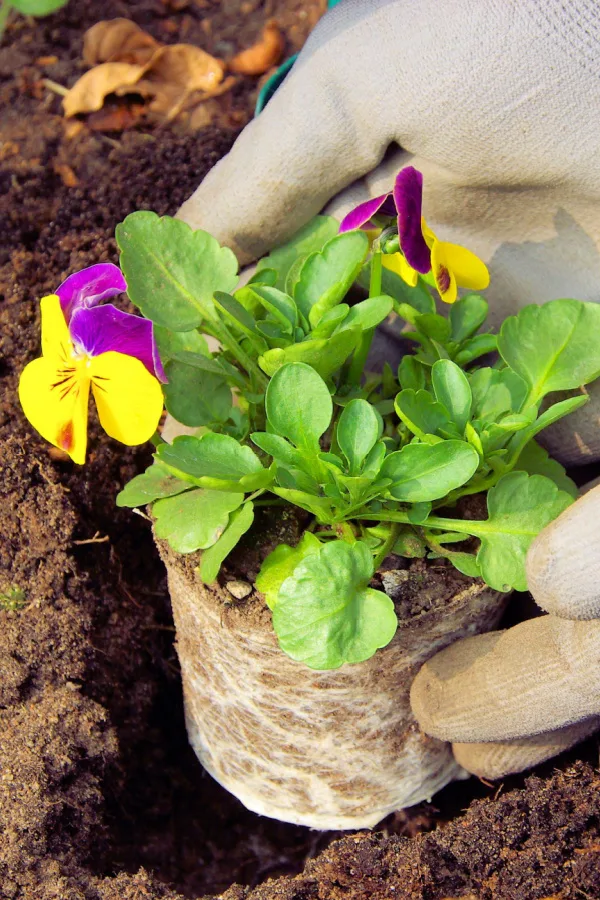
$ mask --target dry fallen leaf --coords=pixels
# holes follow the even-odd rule
[[[71,167],[66,164],[55,163],[53,167],[54,171],[61,179],[65,187],[72,188],[78,186],[80,182],[77,176]]]
[[[280,61],[284,50],[285,40],[275,20],[269,20],[266,24],[260,39],[257,43],[236,55],[229,63],[229,69],[236,74],[255,75],[262,75]]]
[[[98,63],[81,77],[63,99],[63,107],[66,118],[81,113],[94,113],[101,109],[108,95],[136,94],[150,99],[149,110],[169,122],[183,110],[230,89],[235,82],[234,77],[224,80],[225,64],[198,47],[188,44],[161,45],[127,19],[117,19],[98,23],[87,31],[84,40],[84,57],[88,64]],[[107,117],[108,123],[126,126],[127,118],[121,114]],[[136,115],[131,118],[130,125],[142,115],[137,109]]]
[[[123,18],[117,18],[110,20],[100,21],[86,31],[84,37],[83,58],[88,66],[94,66],[100,63],[115,61],[141,65],[145,65],[151,58],[160,45],[153,37],[144,31],[133,21]]]

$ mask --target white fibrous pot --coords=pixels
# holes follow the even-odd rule
[[[319,672],[291,659],[280,650],[272,627],[270,610],[252,583],[252,573],[243,581],[225,571],[218,583],[206,587],[197,576],[197,555],[180,556],[159,540],[159,548],[166,565],[177,635],[177,650],[181,666],[187,728],[190,742],[205,769],[252,811],[287,822],[323,829],[349,829],[372,827],[391,812],[428,799],[449,782],[466,775],[453,758],[450,745],[421,734],[411,712],[408,696],[412,682],[423,662],[456,639],[493,629],[501,616],[507,597],[442,565],[415,561],[409,569],[390,569],[377,573],[378,585],[393,597],[400,625],[391,643],[365,662]]]

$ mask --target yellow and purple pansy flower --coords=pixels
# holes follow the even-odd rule
[[[371,229],[376,227],[372,217],[379,215],[392,217],[397,215],[400,253],[383,254],[383,265],[400,275],[411,287],[417,284],[419,274],[426,275],[431,271],[441,299],[447,303],[453,303],[457,299],[459,287],[475,290],[485,289],[489,284],[489,273],[486,266],[475,254],[459,245],[439,241],[422,216],[423,175],[412,167],[406,167],[397,174],[393,191],[364,202],[349,212],[340,224],[340,232],[363,228]]]
[[[19,398],[27,419],[46,440],[63,450],[78,464],[84,463],[86,454],[88,407],[90,387],[95,400],[101,425],[110,436],[127,445],[136,445],[146,442],[155,433],[163,408],[163,395],[160,383],[166,379],[157,348],[151,321],[120,311],[113,304],[99,305],[102,301],[126,291],[127,285],[118,267],[108,262],[90,267],[68,277],[53,294],[41,299],[42,335],[42,356],[27,365],[22,374],[19,385]]]

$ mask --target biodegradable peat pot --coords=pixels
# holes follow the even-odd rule
[[[177,634],[177,648],[182,674],[188,737],[201,763],[212,776],[254,812],[289,822],[321,829],[350,829],[374,826],[389,813],[425,800],[451,781],[465,774],[453,758],[450,745],[421,734],[410,711],[409,688],[423,661],[458,638],[490,630],[497,624],[508,597],[449,569],[418,564],[429,576],[403,570],[389,570],[376,575],[395,600],[400,625],[392,642],[365,662],[327,671],[315,671],[290,659],[280,650],[271,623],[271,614],[259,592],[247,585],[248,596],[236,603],[230,590],[217,584],[205,587],[195,571],[197,555],[183,556],[173,553],[165,542],[157,541],[167,572]],[[419,594],[419,581],[428,581],[435,568],[446,581],[433,600]],[[236,594],[244,593],[244,585],[229,585]]]

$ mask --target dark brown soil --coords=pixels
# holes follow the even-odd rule
[[[253,42],[266,18],[275,14],[286,31],[290,51],[300,45],[322,6],[317,0],[171,0],[104,1],[72,0],[62,13],[34,24],[23,19],[11,28],[0,54],[0,373],[3,383],[0,422],[0,900],[176,900],[227,891],[227,900],[286,898],[437,898],[473,895],[484,898],[600,897],[600,822],[597,744],[592,741],[543,768],[528,782],[516,777],[500,791],[474,781],[453,785],[428,805],[389,818],[380,834],[336,838],[254,816],[204,774],[186,743],[166,581],[146,523],[113,503],[119,487],[148,461],[146,449],[126,450],[92,427],[88,464],[82,469],[60,460],[24,423],[16,399],[16,383],[23,365],[39,352],[38,300],[72,270],[115,256],[114,225],[137,207],[172,214],[234,139],[235,131],[251,114],[257,82],[247,78],[219,102],[214,125],[194,135],[147,127],[107,136],[84,127],[73,137],[60,116],[59,98],[40,82],[45,77],[67,86],[79,75],[82,31],[100,18],[128,15],[163,41],[188,40],[224,57]],[[464,815],[456,815],[475,797],[483,798]]]

